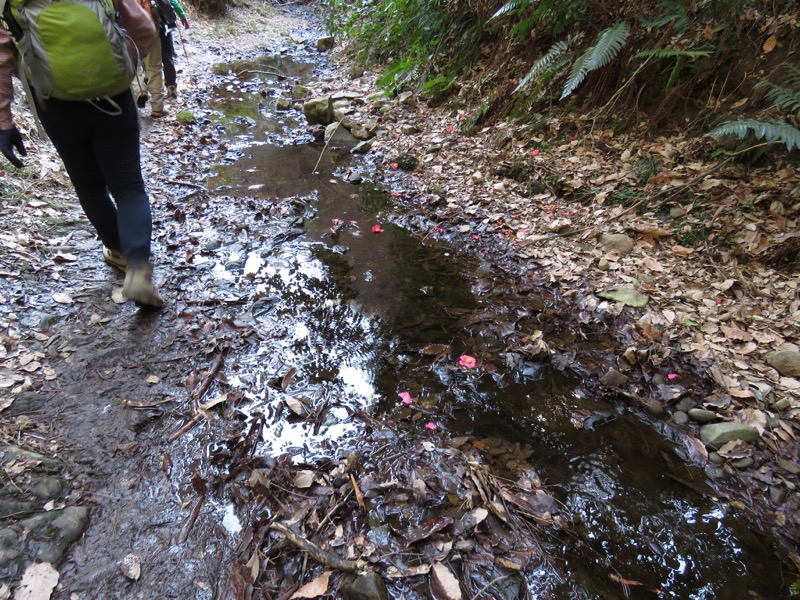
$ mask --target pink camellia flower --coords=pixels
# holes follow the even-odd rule
[[[409,405],[413,403],[412,397],[411,396],[409,392],[405,391],[398,394],[404,404]]]
[[[471,369],[477,367],[477,362],[476,358],[468,355],[462,355],[459,359],[459,365]]]
[[[677,379],[678,377],[678,375],[674,373],[671,373],[667,375],[667,379],[670,380]]]
[[[384,230],[382,229],[380,224],[375,224],[371,229],[373,233],[378,234],[382,233]]]
[[[424,426],[428,429],[433,430],[436,428],[436,424],[432,422],[429,422]]]
[[[336,218],[332,219],[333,226],[338,226],[343,224],[343,222],[341,219]]]
[[[474,240],[478,240],[481,238],[478,235],[474,234],[473,233],[472,239]]]

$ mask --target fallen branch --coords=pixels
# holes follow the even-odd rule
[[[201,494],[194,506],[192,511],[186,524],[182,529],[179,540],[181,544],[186,541],[200,512],[200,509],[205,500],[205,494]]]
[[[286,526],[278,522],[273,522],[269,528],[282,534],[293,544],[301,550],[307,553],[315,561],[323,565],[337,570],[353,572],[365,571],[368,567],[368,562],[361,560],[354,561],[342,559],[336,555],[326,551],[308,540],[299,536]]]
[[[206,377],[200,386],[192,395],[193,400],[197,400],[203,396],[210,386],[213,380],[224,364],[224,360],[227,353],[223,350],[216,358],[211,368]]]

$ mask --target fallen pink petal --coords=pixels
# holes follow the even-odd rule
[[[436,424],[432,422],[429,422],[424,426],[428,429],[432,430],[436,429]]]
[[[462,355],[459,359],[459,365],[471,369],[477,367],[477,362],[476,358],[468,355]]]
[[[381,227],[380,224],[376,224],[371,229],[373,233],[378,234],[383,232],[384,231]]]
[[[398,394],[404,404],[412,404],[413,400],[409,392],[404,391]]]
[[[674,373],[671,373],[667,375],[667,379],[671,380],[679,378],[678,377],[678,375]]]

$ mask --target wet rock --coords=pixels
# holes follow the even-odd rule
[[[687,412],[695,406],[695,401],[690,398],[682,398],[676,405],[676,409],[680,411]]]
[[[604,258],[602,258],[598,260],[597,267],[599,270],[606,271],[609,269],[610,265],[609,261]]]
[[[31,481],[28,491],[36,497],[44,499],[51,499],[58,498],[61,494],[63,490],[62,489],[61,479],[56,477],[34,477]]]
[[[350,130],[351,134],[356,138],[360,140],[367,140],[374,136],[365,128],[356,124],[355,126],[351,127]]]
[[[755,462],[754,457],[745,457],[731,463],[735,468],[740,469],[745,469],[751,467]]]
[[[313,98],[303,102],[303,111],[306,119],[310,125],[320,124],[327,125],[331,123],[333,119],[333,107],[329,98]]]
[[[379,574],[375,573],[370,573],[358,576],[354,581],[341,587],[339,591],[344,600],[390,600],[388,589]]]
[[[357,79],[363,76],[365,72],[365,67],[355,64],[349,68],[348,72],[348,76],[352,79]]]
[[[416,126],[408,124],[405,124],[401,126],[400,131],[405,135],[412,135],[420,132],[419,131],[419,130]]]
[[[604,385],[610,387],[621,387],[628,382],[629,378],[623,374],[613,369],[611,369],[600,378],[600,382]]]
[[[723,457],[716,452],[710,452],[708,456],[709,462],[715,465],[721,465],[726,461]]]
[[[354,137],[348,130],[339,123],[331,123],[325,128],[324,139],[326,143],[335,143],[356,146],[360,141]]]
[[[84,507],[68,507],[62,510],[39,514],[0,530],[0,567],[4,576],[18,575],[31,562],[49,562],[57,565],[63,558],[70,545],[79,539],[89,524],[89,510]],[[27,560],[19,560],[23,555]]]
[[[361,154],[369,152],[371,150],[373,143],[370,139],[366,141],[363,141],[356,145],[351,151],[351,153],[356,154]]]
[[[782,398],[773,404],[773,408],[777,411],[781,412],[791,407],[791,400],[788,398]]]
[[[654,416],[662,416],[665,412],[663,404],[659,401],[655,399],[651,398],[645,398],[643,402],[645,410],[650,414]]]
[[[704,423],[708,423],[716,419],[717,419],[717,413],[713,411],[697,408],[693,408],[688,411],[688,416],[693,420],[697,422]]]
[[[602,298],[621,302],[627,306],[636,307],[643,307],[650,301],[648,296],[630,288],[618,287],[620,288],[611,288],[598,292],[598,296]]]
[[[291,89],[291,95],[292,99],[297,100],[305,99],[309,97],[312,92],[308,87],[301,85],[294,85]]]
[[[776,369],[781,375],[789,377],[796,377],[800,376],[800,351],[793,348],[781,348],[766,355],[765,359],[769,365]]]
[[[276,103],[276,110],[280,111],[284,111],[288,110],[292,107],[293,103],[291,99],[282,96],[277,98]]]
[[[678,425],[684,425],[689,422],[689,418],[688,414],[682,411],[676,411],[673,414],[673,422]]]
[[[615,252],[622,256],[626,256],[632,252],[634,244],[634,240],[626,235],[622,234],[603,234],[600,238],[599,242],[606,250]]]
[[[735,440],[742,440],[748,442],[753,442],[758,439],[759,435],[758,430],[753,426],[732,422],[727,422],[723,423],[716,423],[703,426],[700,431],[700,437],[704,444],[713,448],[719,448],[727,442]]]
[[[412,92],[404,92],[399,94],[397,100],[399,104],[407,106],[416,106],[416,100]]]
[[[316,47],[318,52],[323,52],[331,50],[334,46],[335,40],[333,36],[324,36],[326,37],[319,38],[316,43]]]

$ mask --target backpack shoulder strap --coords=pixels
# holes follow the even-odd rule
[[[19,24],[14,17],[11,11],[11,5],[10,0],[0,0],[0,4],[2,5],[2,18],[9,32],[16,41],[22,40],[23,32]]]

